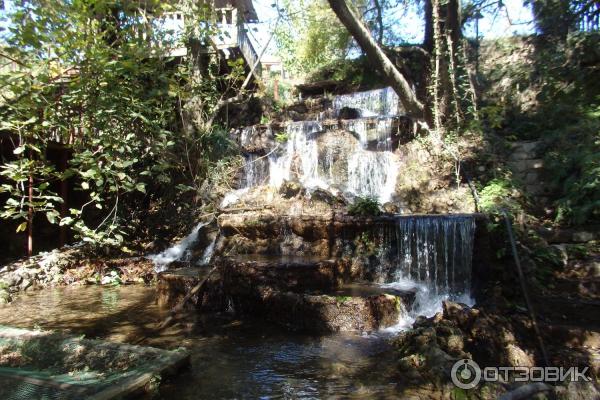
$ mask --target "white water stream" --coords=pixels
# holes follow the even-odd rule
[[[328,127],[323,126],[323,121],[302,121],[288,122],[285,128],[285,141],[276,145],[266,157],[251,153],[247,154],[244,170],[243,189],[267,184],[278,189],[285,181],[297,180],[309,191],[319,188],[336,193],[341,190],[344,195],[376,198],[381,204],[393,200],[398,172],[398,156],[393,152],[392,143],[394,116],[398,115],[398,97],[391,88],[386,88],[337,96],[333,100],[330,112],[336,117],[343,108],[350,107],[359,110],[362,117],[357,119],[340,121],[339,127],[355,136],[357,144],[346,143],[334,157],[330,142],[321,143],[319,136],[329,134]],[[242,146],[248,146],[263,134],[254,126],[242,129],[240,138]],[[221,206],[225,207],[235,203],[246,192],[238,191],[226,196]]]
[[[392,250],[384,256],[392,259],[387,264],[392,266],[389,270],[383,272],[388,276],[387,283],[381,284],[382,287],[405,291],[415,291],[416,295],[415,302],[408,314],[396,325],[385,330],[393,333],[410,328],[417,316],[431,317],[442,310],[442,301],[449,300],[459,302],[471,306],[475,303],[470,294],[471,282],[472,258],[475,223],[472,216],[428,215],[430,216],[407,216],[397,217],[395,234],[389,238],[388,248]]]
[[[191,256],[191,247],[197,242],[199,233],[202,228],[208,225],[211,221],[206,222],[201,222],[193,229],[191,233],[179,242],[160,253],[148,256],[146,257],[154,263],[156,272],[162,272],[166,270],[170,264],[176,261],[187,261]]]

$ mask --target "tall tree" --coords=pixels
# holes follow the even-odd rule
[[[334,14],[327,3],[323,0],[283,0],[281,6],[282,21],[275,31],[275,39],[281,55],[287,69],[299,74],[309,74],[332,62],[345,59],[350,49],[352,42],[351,37],[343,25],[336,20]]]

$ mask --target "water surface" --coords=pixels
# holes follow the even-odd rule
[[[266,398],[301,399],[334,398],[398,398],[399,382],[390,345],[384,338],[373,336],[344,335],[312,336],[285,331],[259,321],[240,321],[229,315],[205,318],[190,314],[179,324],[157,335],[152,331],[167,313],[156,305],[154,287],[133,285],[116,287],[82,286],[49,289],[22,294],[11,304],[0,308],[0,321],[4,324],[18,327],[63,330],[93,338],[101,338],[122,342],[137,343],[170,349],[185,345],[192,353],[192,367],[162,384],[158,399],[247,399]]]

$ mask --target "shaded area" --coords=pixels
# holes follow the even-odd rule
[[[316,398],[342,396],[349,398],[393,398],[398,396],[399,383],[390,346],[384,337],[348,335],[310,336],[291,333],[260,321],[250,320],[240,321],[225,313],[219,316],[186,318],[184,323],[174,326],[157,336],[150,337],[142,344],[167,348],[183,346],[192,351],[192,367],[180,376],[162,383],[159,398],[169,399],[228,398],[257,398],[263,396],[305,398]],[[154,288],[137,285],[108,288],[96,287],[77,287],[50,289],[25,294],[10,305],[0,309],[0,320],[13,325],[31,327],[37,325],[47,328],[68,329],[74,333],[85,333],[89,336],[121,341],[136,341],[145,330],[156,324],[164,314],[154,303]]]

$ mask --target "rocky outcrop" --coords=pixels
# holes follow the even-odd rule
[[[370,296],[366,298],[352,297],[337,297],[326,295],[314,295],[289,292],[280,292],[265,288],[259,288],[261,304],[252,310],[263,314],[271,321],[284,325],[292,329],[319,333],[336,332],[369,332],[393,325],[398,322],[400,316],[406,313],[406,309],[397,297],[389,295]]]
[[[159,306],[164,309],[171,309],[182,303],[184,299],[192,289],[205,279],[206,275],[210,270],[206,268],[192,268],[188,267],[175,269],[158,274],[156,287],[157,293],[157,302]],[[224,311],[226,308],[226,301],[221,278],[217,274],[210,276],[208,280],[204,283],[199,291],[193,295],[184,305],[184,309],[190,310],[213,311]]]
[[[224,290],[231,301],[236,312],[247,315],[260,315],[273,322],[293,329],[314,332],[366,332],[393,325],[406,313],[414,301],[414,293],[370,288],[365,285],[365,290],[344,290],[344,283],[357,280],[350,269],[351,265],[340,260],[321,259],[302,257],[272,257],[245,256],[236,258],[220,260]]]
[[[267,257],[245,256],[223,260],[222,271],[231,286],[239,286],[250,287],[254,285],[261,286],[269,286],[278,290],[299,292],[321,290],[331,290],[342,284],[349,275],[345,270],[345,266],[340,260],[324,259],[313,259],[306,257]]]
[[[9,302],[16,293],[34,288],[64,283],[63,282],[65,272],[79,262],[83,256],[82,248],[68,248],[61,250],[56,250],[13,263],[7,265],[0,268],[0,304]]]
[[[251,211],[239,213],[223,214],[219,216],[218,223],[222,234],[217,248],[219,253],[225,255],[247,254],[296,255],[304,256],[337,257],[345,255],[352,255],[357,245],[356,240],[368,240],[379,241],[385,227],[393,228],[395,223],[394,218],[389,216],[373,217],[355,217],[344,214],[314,215],[305,215],[297,216],[281,214],[276,214],[270,211]]]
[[[150,282],[154,275],[154,266],[152,262],[142,257],[107,259],[91,257],[89,250],[83,246],[58,249],[48,253],[44,253],[4,266],[0,268],[0,304],[10,302],[16,294],[20,292],[52,286],[80,283],[85,284],[106,284],[144,282]]]

